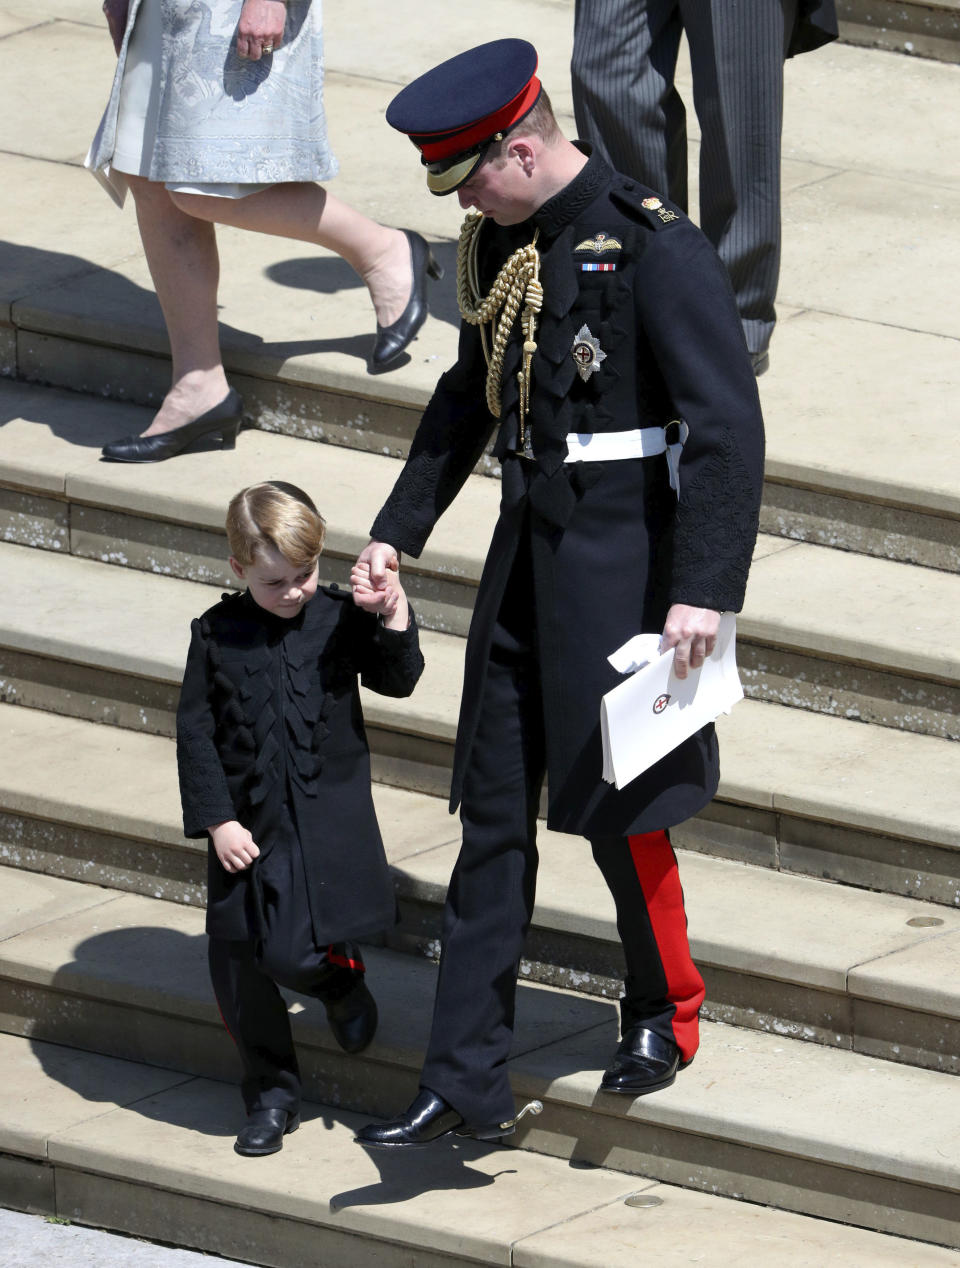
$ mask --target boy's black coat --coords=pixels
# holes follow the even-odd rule
[[[322,588],[293,621],[275,617],[260,608],[246,592],[227,597],[194,622],[177,717],[178,757],[185,836],[202,838],[209,826],[235,818],[249,829],[264,858],[274,845],[280,804],[287,799],[302,847],[311,913],[318,945],[362,936],[385,928],[395,920],[395,899],[371,796],[369,758],[357,682],[388,696],[408,696],[424,668],[414,619],[406,632],[389,631],[352,603],[350,592]],[[207,932],[223,939],[257,939],[256,869],[228,875],[209,846]]]

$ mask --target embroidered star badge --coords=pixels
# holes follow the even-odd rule
[[[591,332],[585,323],[580,329],[574,339],[571,352],[579,374],[583,381],[587,381],[593,373],[599,371],[601,362],[605,360],[608,355],[601,349],[599,341]]]

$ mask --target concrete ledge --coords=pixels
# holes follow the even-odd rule
[[[707,1017],[825,1044],[870,1050],[889,1059],[960,1072],[960,991],[955,990],[945,964],[960,941],[960,913],[908,898],[864,892],[697,854],[683,854],[682,867],[693,951],[707,981]],[[0,860],[28,872],[5,872],[13,909],[0,935],[12,940],[75,912],[82,924],[89,908],[95,921],[130,923],[142,911],[144,925],[170,923],[191,930],[198,916],[175,907],[168,918],[157,898],[202,904],[206,851],[202,843],[179,841],[179,849],[75,827],[69,789],[97,759],[95,736],[91,751],[66,774],[62,806],[42,791],[30,792],[14,768],[0,794]],[[623,968],[610,898],[581,840],[542,830],[544,864],[522,978],[611,999],[619,998]],[[404,920],[388,936],[390,944],[421,958],[437,957],[441,906],[459,847],[459,831],[440,800],[377,786],[378,812]],[[170,779],[170,815],[163,835],[176,840],[175,793]],[[857,1013],[859,1000],[871,1008],[862,1044]],[[108,825],[116,821],[104,796],[102,808],[89,816]],[[32,727],[36,755],[43,757],[42,727]],[[119,776],[127,764],[119,752],[112,763]],[[42,975],[29,979],[46,991],[51,983]],[[817,932],[828,926],[835,932],[826,943]],[[745,908],[754,914],[746,926],[740,917]]]
[[[921,4],[914,0],[841,0],[837,7],[840,20],[840,37],[844,42],[950,62],[960,62],[960,9],[955,0],[937,0]]]
[[[545,1115],[520,1135],[521,1147],[720,1193],[733,1193],[831,1217],[877,1225],[907,1235],[948,1241],[960,1231],[953,1221],[960,1175],[948,1144],[958,1128],[951,1077],[782,1038],[705,1023],[698,1060],[668,1092],[631,1102],[596,1094],[598,1076],[617,1037],[612,1005],[528,985],[520,986],[517,1041],[511,1065],[517,1094],[545,1100]],[[173,1065],[186,1073],[227,1072],[225,1038],[207,994],[199,913],[167,906],[164,926],[144,925],[149,900],[120,897],[94,927],[70,918],[50,923],[3,943],[3,1027],[47,1040]],[[309,1094],[344,1107],[389,1114],[411,1094],[430,1017],[429,966],[370,953],[371,982],[382,1000],[382,1028],[373,1046],[361,1058],[346,1058],[334,1048],[313,1002],[298,1000],[295,1023]],[[102,1113],[49,1141],[48,1156],[55,1163],[107,1172],[105,1147],[120,1135]],[[141,1135],[139,1161],[123,1178],[178,1189],[166,1151],[145,1148]],[[206,1146],[222,1156],[239,1108],[235,1091],[224,1089],[218,1137]],[[12,965],[29,961],[34,965],[17,994],[10,991]],[[187,1122],[201,1123],[203,1092],[190,1096]],[[139,1106],[139,1114],[154,1122],[164,1114]],[[229,1202],[230,1183],[211,1194]],[[203,1167],[205,1148],[198,1141],[195,1161]],[[81,1140],[95,1148],[83,1154]]]
[[[112,1075],[123,1085],[138,1074],[137,1067],[76,1051],[4,1037],[0,1042],[6,1068],[14,1068],[51,1164],[9,1154],[0,1158],[3,1175],[13,1168],[50,1177],[42,1209],[59,1217],[168,1241],[173,1228],[180,1244],[279,1268],[294,1262],[376,1263],[399,1268],[415,1256],[418,1268],[453,1264],[513,1264],[521,1268],[629,1268],[641,1252],[664,1260],[697,1253],[708,1240],[717,1266],[775,1260],[786,1265],[863,1263],[937,1268],[952,1261],[948,1250],[619,1174],[612,1169],[586,1170],[540,1154],[460,1142],[396,1159],[365,1154],[351,1142],[358,1117],[317,1103],[305,1106],[304,1124],[280,1154],[252,1165],[230,1151],[238,1101],[234,1089],[197,1079],[129,1101],[116,1096],[69,1123],[49,1123],[44,1108],[64,1085],[96,1082]],[[0,1148],[6,1148],[7,1115],[0,1112]],[[625,1208],[624,1199],[639,1192],[645,1205]],[[25,1186],[13,1195],[23,1210],[30,1196]],[[497,1220],[490,1220],[491,1200],[496,1203]]]

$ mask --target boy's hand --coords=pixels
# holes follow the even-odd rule
[[[236,820],[221,823],[209,829],[214,849],[221,864],[227,872],[234,873],[247,869],[258,856],[260,852],[249,831]]]
[[[406,597],[397,572],[385,568],[383,588],[376,588],[371,573],[371,566],[360,558],[353,566],[350,579],[355,604],[363,610],[381,615],[387,628],[405,631],[409,622],[409,612]]]

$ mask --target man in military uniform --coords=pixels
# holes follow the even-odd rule
[[[464,839],[447,897],[434,1021],[417,1099],[397,1120],[363,1127],[356,1139],[368,1147],[410,1148],[452,1132],[487,1140],[512,1132],[516,1118],[507,1070],[519,960],[533,908],[537,864],[536,821],[542,783],[547,776],[549,828],[587,837],[615,902],[627,969],[620,1044],[602,1079],[602,1090],[638,1096],[668,1086],[696,1053],[703,984],[689,954],[681,888],[667,830],[703,809],[715,793],[719,774],[715,730],[705,727],[620,791],[603,781],[599,699],[620,680],[605,658],[637,632],[661,632],[681,677],[712,651],[722,610],[740,610],[756,532],[762,480],[763,432],[755,381],[728,279],[712,247],[682,213],[562,136],[536,75],[537,53],[525,40],[499,40],[456,56],[410,84],[391,103],[386,118],[420,148],[429,188],[480,210],[463,227],[457,266],[462,319],[458,363],[439,380],[396,485],[376,520],[357,570],[380,580],[402,550],[419,556],[432,528],[468,477],[499,420],[495,451],[502,464],[502,505],[479,588],[468,641],[450,806],[460,808]]]

